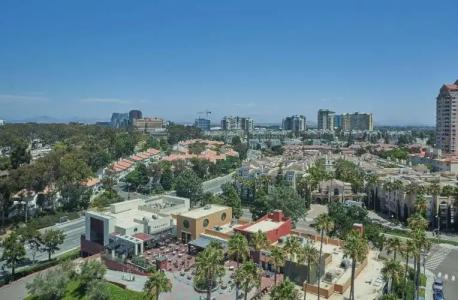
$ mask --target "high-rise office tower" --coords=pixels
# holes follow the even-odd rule
[[[142,112],[139,110],[131,110],[129,113],[129,121],[132,126],[134,120],[137,119],[142,119]]]
[[[451,154],[456,155],[458,150],[458,142],[457,131],[458,121],[457,114],[458,92],[458,80],[453,84],[446,84],[441,87],[439,94],[436,99],[436,147],[446,154]]]
[[[333,131],[335,126],[334,125],[335,113],[332,111],[325,109],[320,109],[318,112],[318,129],[329,130]]]

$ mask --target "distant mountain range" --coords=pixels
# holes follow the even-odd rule
[[[100,121],[109,121],[95,118],[89,118],[75,117],[77,116],[71,117],[64,117],[60,118],[43,115],[44,116],[39,116],[20,119],[10,119],[12,120],[6,119],[5,121],[9,123],[32,123],[30,122],[37,123],[64,123],[75,122],[89,124],[93,124]]]

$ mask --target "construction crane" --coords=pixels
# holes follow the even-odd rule
[[[209,114],[210,116],[211,112],[212,111],[206,110],[202,112],[198,112],[199,115],[204,115],[205,113],[206,118],[209,119]]]

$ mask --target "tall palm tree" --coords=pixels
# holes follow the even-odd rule
[[[321,272],[322,253],[324,234],[330,232],[334,226],[334,224],[332,220],[328,214],[324,213],[318,216],[314,221],[316,229],[320,231],[320,242],[319,261],[317,270],[318,272],[318,300],[320,299],[320,292]]]
[[[273,300],[298,300],[299,296],[298,292],[295,288],[295,284],[288,280],[290,279],[286,279],[283,281],[278,285],[273,288],[270,294],[270,299]]]
[[[301,243],[298,238],[299,237],[293,236],[289,236],[286,241],[284,246],[283,249],[288,256],[289,260],[293,261],[296,260],[297,260],[297,256],[299,253],[301,249]]]
[[[312,264],[317,264],[319,260],[319,254],[317,249],[313,247],[314,246],[310,244],[306,244],[302,249],[302,253],[301,257],[306,264],[307,266],[307,283],[310,283],[310,279],[311,267]],[[304,290],[304,300],[306,300],[306,287]]]
[[[144,291],[146,295],[147,299],[154,299],[158,300],[159,298],[160,293],[166,292],[170,292],[172,287],[171,281],[169,280],[164,272],[160,270],[161,271],[156,271],[151,274],[148,279],[145,283],[144,287]]]
[[[253,288],[257,287],[257,288],[261,285],[260,272],[256,265],[253,261],[245,261],[241,266],[241,267],[236,270],[235,275],[235,280],[237,285],[241,286],[244,292],[244,299],[247,300],[248,294]]]
[[[237,269],[239,269],[240,262],[244,262],[249,256],[249,248],[247,239],[242,234],[238,233],[236,233],[229,239],[228,244],[228,248],[227,252],[228,256],[233,257],[236,261],[237,265]],[[239,293],[239,286],[240,285],[236,284],[236,299],[238,299]]]
[[[395,238],[388,239],[387,243],[387,247],[388,252],[393,252],[393,259],[396,260],[397,256],[397,252],[400,250],[401,246],[401,242],[399,238],[395,237]]]
[[[403,299],[407,299],[405,297],[407,296],[406,291],[406,286],[408,281],[408,277],[409,273],[408,274],[409,266],[409,255],[411,254],[413,255],[415,251],[415,244],[412,242],[414,241],[410,239],[405,242],[403,249],[403,254],[405,257],[405,263],[404,282],[403,287],[404,285],[403,292]]]
[[[400,279],[402,275],[402,267],[400,263],[394,260],[390,260],[385,263],[385,264],[381,271],[385,279],[388,280],[388,292],[391,293],[393,292],[393,286],[395,283],[399,283]]]
[[[417,214],[409,219],[410,236],[413,242],[415,251],[414,252],[414,268],[415,280],[414,278],[415,284],[415,295],[418,295],[419,284],[420,280],[420,260],[422,251],[425,251],[429,249],[431,243],[427,238],[425,230],[428,224],[428,222],[423,218],[421,214],[417,213]]]
[[[427,203],[425,198],[423,194],[418,194],[416,199],[415,208],[416,212],[422,215],[423,216],[427,215],[426,214],[427,207]]]
[[[283,267],[286,261],[285,253],[283,249],[278,247],[273,247],[270,254],[270,262],[274,269],[274,285],[277,285],[277,275],[280,271],[281,267]]]
[[[372,192],[372,189],[379,184],[379,179],[377,175],[372,174],[368,174],[366,177],[366,191],[369,196],[369,202],[370,200],[373,204],[373,208],[375,212],[376,209],[376,201],[375,197]]]
[[[346,237],[344,241],[343,250],[344,248],[344,254],[352,259],[351,281],[350,300],[354,300],[355,298],[354,294],[355,289],[354,284],[355,275],[356,263],[363,261],[367,254],[368,250],[368,242],[360,233],[356,231],[351,231]]]
[[[223,276],[225,272],[224,263],[224,254],[221,245],[217,243],[212,242],[204,251],[200,252],[196,259],[196,274],[194,280],[194,284],[199,284],[204,283],[207,290],[207,300],[211,300],[211,296],[212,290],[217,279],[218,278]]]
[[[258,257],[258,261],[260,265],[261,264],[260,259],[262,250],[268,247],[269,243],[268,239],[265,233],[260,230],[259,231],[253,234],[251,238],[250,243]]]

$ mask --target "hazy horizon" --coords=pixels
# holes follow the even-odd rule
[[[124,112],[140,108],[145,116],[156,116],[173,121],[190,123],[204,110],[212,110],[212,123],[217,123],[225,115],[250,116],[258,123],[280,123],[283,117],[295,114],[305,115],[309,123],[315,124],[318,109],[327,108],[339,113],[360,111],[374,113],[374,125],[435,125],[435,99],[442,84],[458,80],[457,42],[452,33],[457,24],[455,14],[458,2],[449,0],[434,3],[430,1],[345,1],[318,2],[290,1],[283,3],[272,1],[154,1],[138,1],[125,3],[84,1],[72,3],[42,1],[34,3],[3,1],[0,5],[0,103],[0,119],[15,121],[51,118],[64,121],[109,121],[112,112]]]

